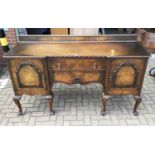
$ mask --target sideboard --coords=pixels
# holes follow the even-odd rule
[[[100,83],[103,87],[101,115],[106,115],[106,108],[107,100],[113,95],[126,95],[130,94],[134,96],[135,100],[135,104],[133,108],[133,113],[136,117],[138,114],[137,108],[141,101],[141,92],[143,81],[148,59],[150,55],[143,47],[141,43],[136,40],[136,35],[103,35],[99,36],[20,36],[18,44],[14,48],[9,50],[4,56],[7,62],[12,83],[15,94],[14,101],[19,110],[19,115],[23,115],[22,107],[20,101],[22,94],[35,95],[43,95],[48,100],[49,106],[49,110],[51,115],[55,113],[52,106],[54,95],[52,88],[53,84],[59,82],[67,84],[79,84]]]

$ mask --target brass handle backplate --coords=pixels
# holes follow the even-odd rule
[[[95,62],[93,68],[96,69],[96,64]]]
[[[61,64],[59,62],[57,68],[59,71],[61,68]]]

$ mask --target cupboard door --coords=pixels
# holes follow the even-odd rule
[[[133,94],[137,95],[140,93],[142,85],[143,79],[145,73],[146,65],[146,60],[141,58],[113,58],[108,60],[108,67],[106,77],[106,93],[109,94]]]
[[[16,59],[12,59],[8,61],[10,70],[11,77],[13,82],[14,88],[17,95],[21,95],[24,93],[29,95],[38,94],[48,94],[49,90],[48,78],[47,69],[46,63],[44,59],[37,59],[23,58],[20,58]]]

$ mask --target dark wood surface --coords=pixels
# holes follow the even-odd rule
[[[105,35],[89,36],[82,36],[66,35],[36,35],[38,36],[34,35],[30,35],[24,36],[26,35],[20,36],[19,37],[19,42],[36,42],[43,43],[48,42],[53,43],[51,42],[55,43],[57,42],[59,43],[66,42],[64,43],[69,42],[93,42],[91,41],[100,42],[110,42],[108,41],[113,42],[134,42],[136,41],[136,37],[138,37],[134,34],[132,34],[128,35],[130,34],[119,35],[114,34],[112,35]]]
[[[142,86],[148,59],[150,55],[147,51],[142,45],[141,42],[134,40],[131,41],[130,35],[126,36],[113,36],[105,36],[100,38],[96,36],[86,37],[76,37],[66,38],[73,41],[65,42],[60,39],[65,37],[59,36],[59,43],[52,42],[56,37],[50,37],[51,42],[45,42],[49,41],[49,37],[43,37],[36,36],[22,37],[23,41],[18,43],[16,47],[12,49],[4,56],[7,60],[10,74],[15,94],[14,100],[16,104],[19,109],[19,114],[22,114],[22,108],[19,101],[23,94],[34,95],[43,95],[48,98],[50,114],[54,114],[52,107],[52,103],[54,95],[52,91],[52,87],[54,83],[61,82],[67,84],[78,84],[99,83],[103,86],[104,90],[103,88],[102,100],[103,98],[101,114],[104,115],[106,114],[106,108],[107,100],[113,95],[124,95],[131,94],[135,96],[135,100],[136,102],[133,111],[134,115],[138,115],[137,108],[140,103],[141,99],[141,90]],[[39,39],[44,39],[44,41],[40,41]],[[117,40],[111,41],[112,38]],[[97,41],[102,39],[102,41],[100,42]],[[34,42],[34,37],[36,39]],[[118,40],[115,38],[119,38]],[[86,40],[88,41],[81,41]]]
[[[23,43],[18,44],[15,48],[10,50],[5,56],[41,56],[45,57],[48,56],[52,57],[56,57],[63,56],[61,57],[72,56],[81,56],[96,57],[115,56],[147,56],[148,54],[146,51],[140,44],[136,43],[98,43],[92,42],[94,43],[62,43],[56,44],[44,43],[38,44],[40,43],[33,44],[35,43],[28,44],[30,43],[22,44]]]

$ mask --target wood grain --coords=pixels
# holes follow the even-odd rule
[[[101,84],[104,88],[103,99],[103,105],[101,113],[102,115],[106,115],[106,104],[108,98],[112,95],[131,94],[135,96],[136,101],[133,112],[136,116],[138,113],[137,108],[140,103],[141,99],[140,95],[146,69],[148,59],[150,55],[142,45],[140,42],[117,42],[117,37],[120,39],[121,36],[114,37],[110,36],[98,37],[97,36],[93,37],[63,37],[62,36],[56,37],[43,37],[31,36],[22,39],[26,39],[30,38],[30,42],[18,43],[16,47],[12,49],[4,56],[7,60],[10,74],[13,85],[15,96],[22,96],[23,94],[34,95],[45,95],[50,97],[49,104],[50,113],[54,114],[52,107],[53,96],[52,87],[54,83],[61,82],[67,84],[87,84],[96,82]],[[59,43],[44,43],[43,38],[45,41],[54,39],[58,39]],[[80,42],[70,42],[66,43],[62,42],[64,38],[71,40],[80,40]],[[22,109],[19,101],[15,100],[20,112],[21,114]],[[108,40],[108,42],[97,42],[102,39]],[[111,38],[115,38],[115,42],[110,42]],[[93,42],[85,42],[85,40],[93,40]],[[37,43],[32,42],[35,37]],[[124,39],[123,35],[121,39]]]
[[[78,57],[82,56],[89,57],[101,57],[112,56],[110,57],[117,56],[147,56],[148,54],[144,48],[140,45],[135,43],[75,43],[55,44],[49,44],[45,43],[47,44],[19,44],[9,52],[5,55],[5,57],[10,56],[39,56],[44,57],[48,56],[53,57]]]

